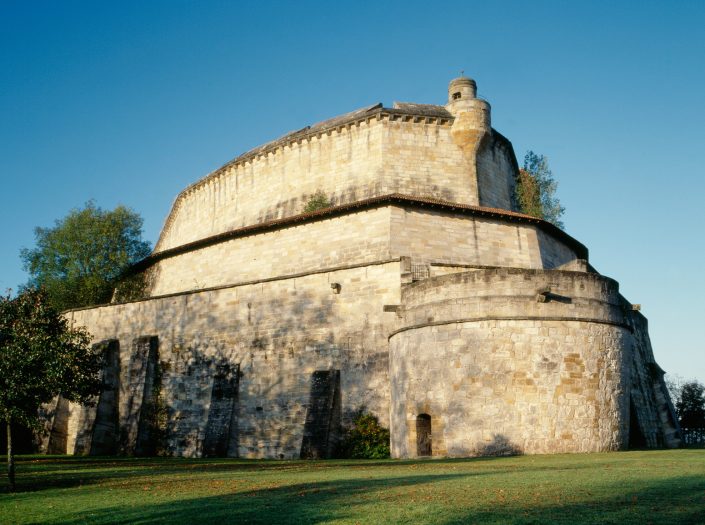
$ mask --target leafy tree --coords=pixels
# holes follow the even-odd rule
[[[317,190],[310,198],[307,202],[304,208],[303,212],[307,213],[326,208],[332,206],[331,202],[322,190]]]
[[[680,397],[680,393],[683,386],[687,381],[681,376],[677,374],[668,373],[664,376],[664,380],[671,400],[674,404]]]
[[[558,184],[554,179],[545,156],[536,154],[532,151],[528,151],[524,159],[523,167],[519,171],[515,189],[515,198],[521,212],[549,221],[561,228],[565,227],[560,219],[565,211],[555,194]]]
[[[5,422],[7,429],[8,476],[11,490],[15,487],[15,470],[12,443],[12,423],[18,423],[30,427],[38,425],[38,411],[41,404],[49,402],[58,395],[72,402],[86,402],[90,397],[99,393],[100,387],[99,373],[101,365],[100,357],[90,348],[90,337],[85,329],[71,327],[67,319],[51,306],[48,296],[42,289],[28,288],[14,298],[9,295],[0,296],[0,418]]]
[[[108,302],[127,267],[150,254],[150,244],[141,239],[143,220],[137,213],[121,205],[111,211],[106,211],[89,201],[83,209],[73,209],[65,218],[57,220],[54,228],[35,228],[36,249],[22,249],[21,254],[25,269],[31,275],[29,285],[45,288],[53,305],[60,310]],[[120,299],[129,299],[140,294],[144,282],[133,277],[122,285]]]
[[[676,400],[675,407],[681,427],[686,428],[705,428],[705,385],[695,380],[684,382],[680,388],[679,394]]]
[[[353,420],[353,425],[346,433],[343,441],[341,455],[346,458],[363,459],[381,459],[390,457],[390,434],[389,430],[381,426],[378,420],[375,416],[365,412],[363,408],[355,413]]]

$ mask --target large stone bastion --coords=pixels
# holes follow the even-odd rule
[[[435,277],[403,287],[401,325],[390,337],[391,428],[393,457],[410,457],[428,455],[457,456],[518,453],[588,452],[623,449],[629,445],[630,425],[649,427],[645,419],[658,419],[658,409],[644,399],[631,397],[632,383],[638,390],[644,381],[659,381],[661,377],[638,373],[654,356],[637,355],[639,344],[631,306],[620,296],[617,282],[594,273],[503,268],[470,271]],[[656,445],[659,438],[650,436]]]

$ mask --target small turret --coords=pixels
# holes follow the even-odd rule
[[[475,80],[464,76],[451,80],[448,90],[448,103],[445,108],[456,118],[451,131],[455,143],[462,147],[469,153],[475,153],[482,138],[491,132],[491,108],[489,103],[476,97],[477,87]]]
[[[464,76],[462,76],[451,81],[448,88],[448,104],[447,108],[450,112],[454,113],[460,110],[461,107],[465,108],[468,107],[467,102],[476,98],[477,88],[476,82],[472,79]]]

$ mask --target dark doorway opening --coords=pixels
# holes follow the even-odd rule
[[[416,423],[417,447],[417,456],[432,456],[432,435],[431,416],[427,414],[421,414],[417,416]]]

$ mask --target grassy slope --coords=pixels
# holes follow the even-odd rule
[[[530,456],[508,458],[411,461],[276,461],[86,458],[36,456],[20,458],[18,494],[0,493],[0,523],[209,523],[219,525],[226,523],[491,523],[705,523],[705,450],[678,450],[580,455]]]

